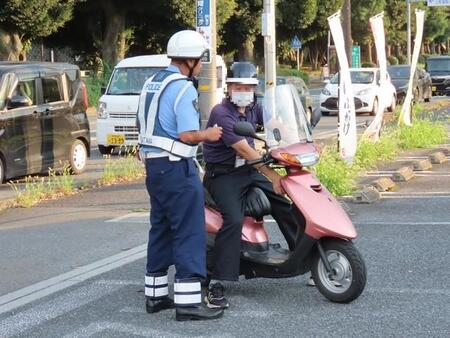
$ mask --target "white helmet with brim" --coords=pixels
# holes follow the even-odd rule
[[[253,85],[258,85],[258,79],[254,78],[227,78],[226,83],[229,84],[236,84]]]
[[[190,59],[198,59],[202,58],[207,51],[209,47],[206,41],[200,33],[196,31],[192,30],[184,30],[176,33],[170,38],[167,47],[167,55],[169,58]]]

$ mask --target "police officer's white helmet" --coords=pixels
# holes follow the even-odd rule
[[[200,59],[208,49],[209,47],[206,41],[201,34],[196,31],[192,30],[184,30],[176,33],[170,38],[167,47],[167,55],[169,58],[192,59]]]

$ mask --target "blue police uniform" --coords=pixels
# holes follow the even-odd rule
[[[146,167],[146,186],[150,197],[151,209],[149,238],[147,256],[146,296],[155,299],[167,296],[167,270],[170,265],[175,264],[177,281],[203,279],[206,275],[206,244],[203,189],[193,157],[197,148],[183,143],[177,138],[180,133],[199,130],[199,113],[197,107],[198,95],[191,81],[181,74],[176,66],[172,65],[159,72],[145,83],[140,98],[138,117],[140,153]],[[177,306],[191,306],[200,304],[200,293],[194,295],[188,284],[175,284],[175,302]]]

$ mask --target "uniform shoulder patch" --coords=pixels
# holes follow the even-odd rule
[[[199,112],[200,112],[199,106],[198,99],[196,99],[192,101],[193,106],[196,111]]]

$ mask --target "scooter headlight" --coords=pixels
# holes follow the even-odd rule
[[[314,165],[318,163],[319,159],[319,154],[316,152],[310,152],[312,153],[307,153],[295,155],[288,153],[280,153],[280,155],[284,161],[290,164],[305,167],[309,167]]]
[[[313,152],[309,153],[306,153],[297,155],[296,157],[303,167],[309,167],[314,165],[318,163],[320,158],[318,152]]]

